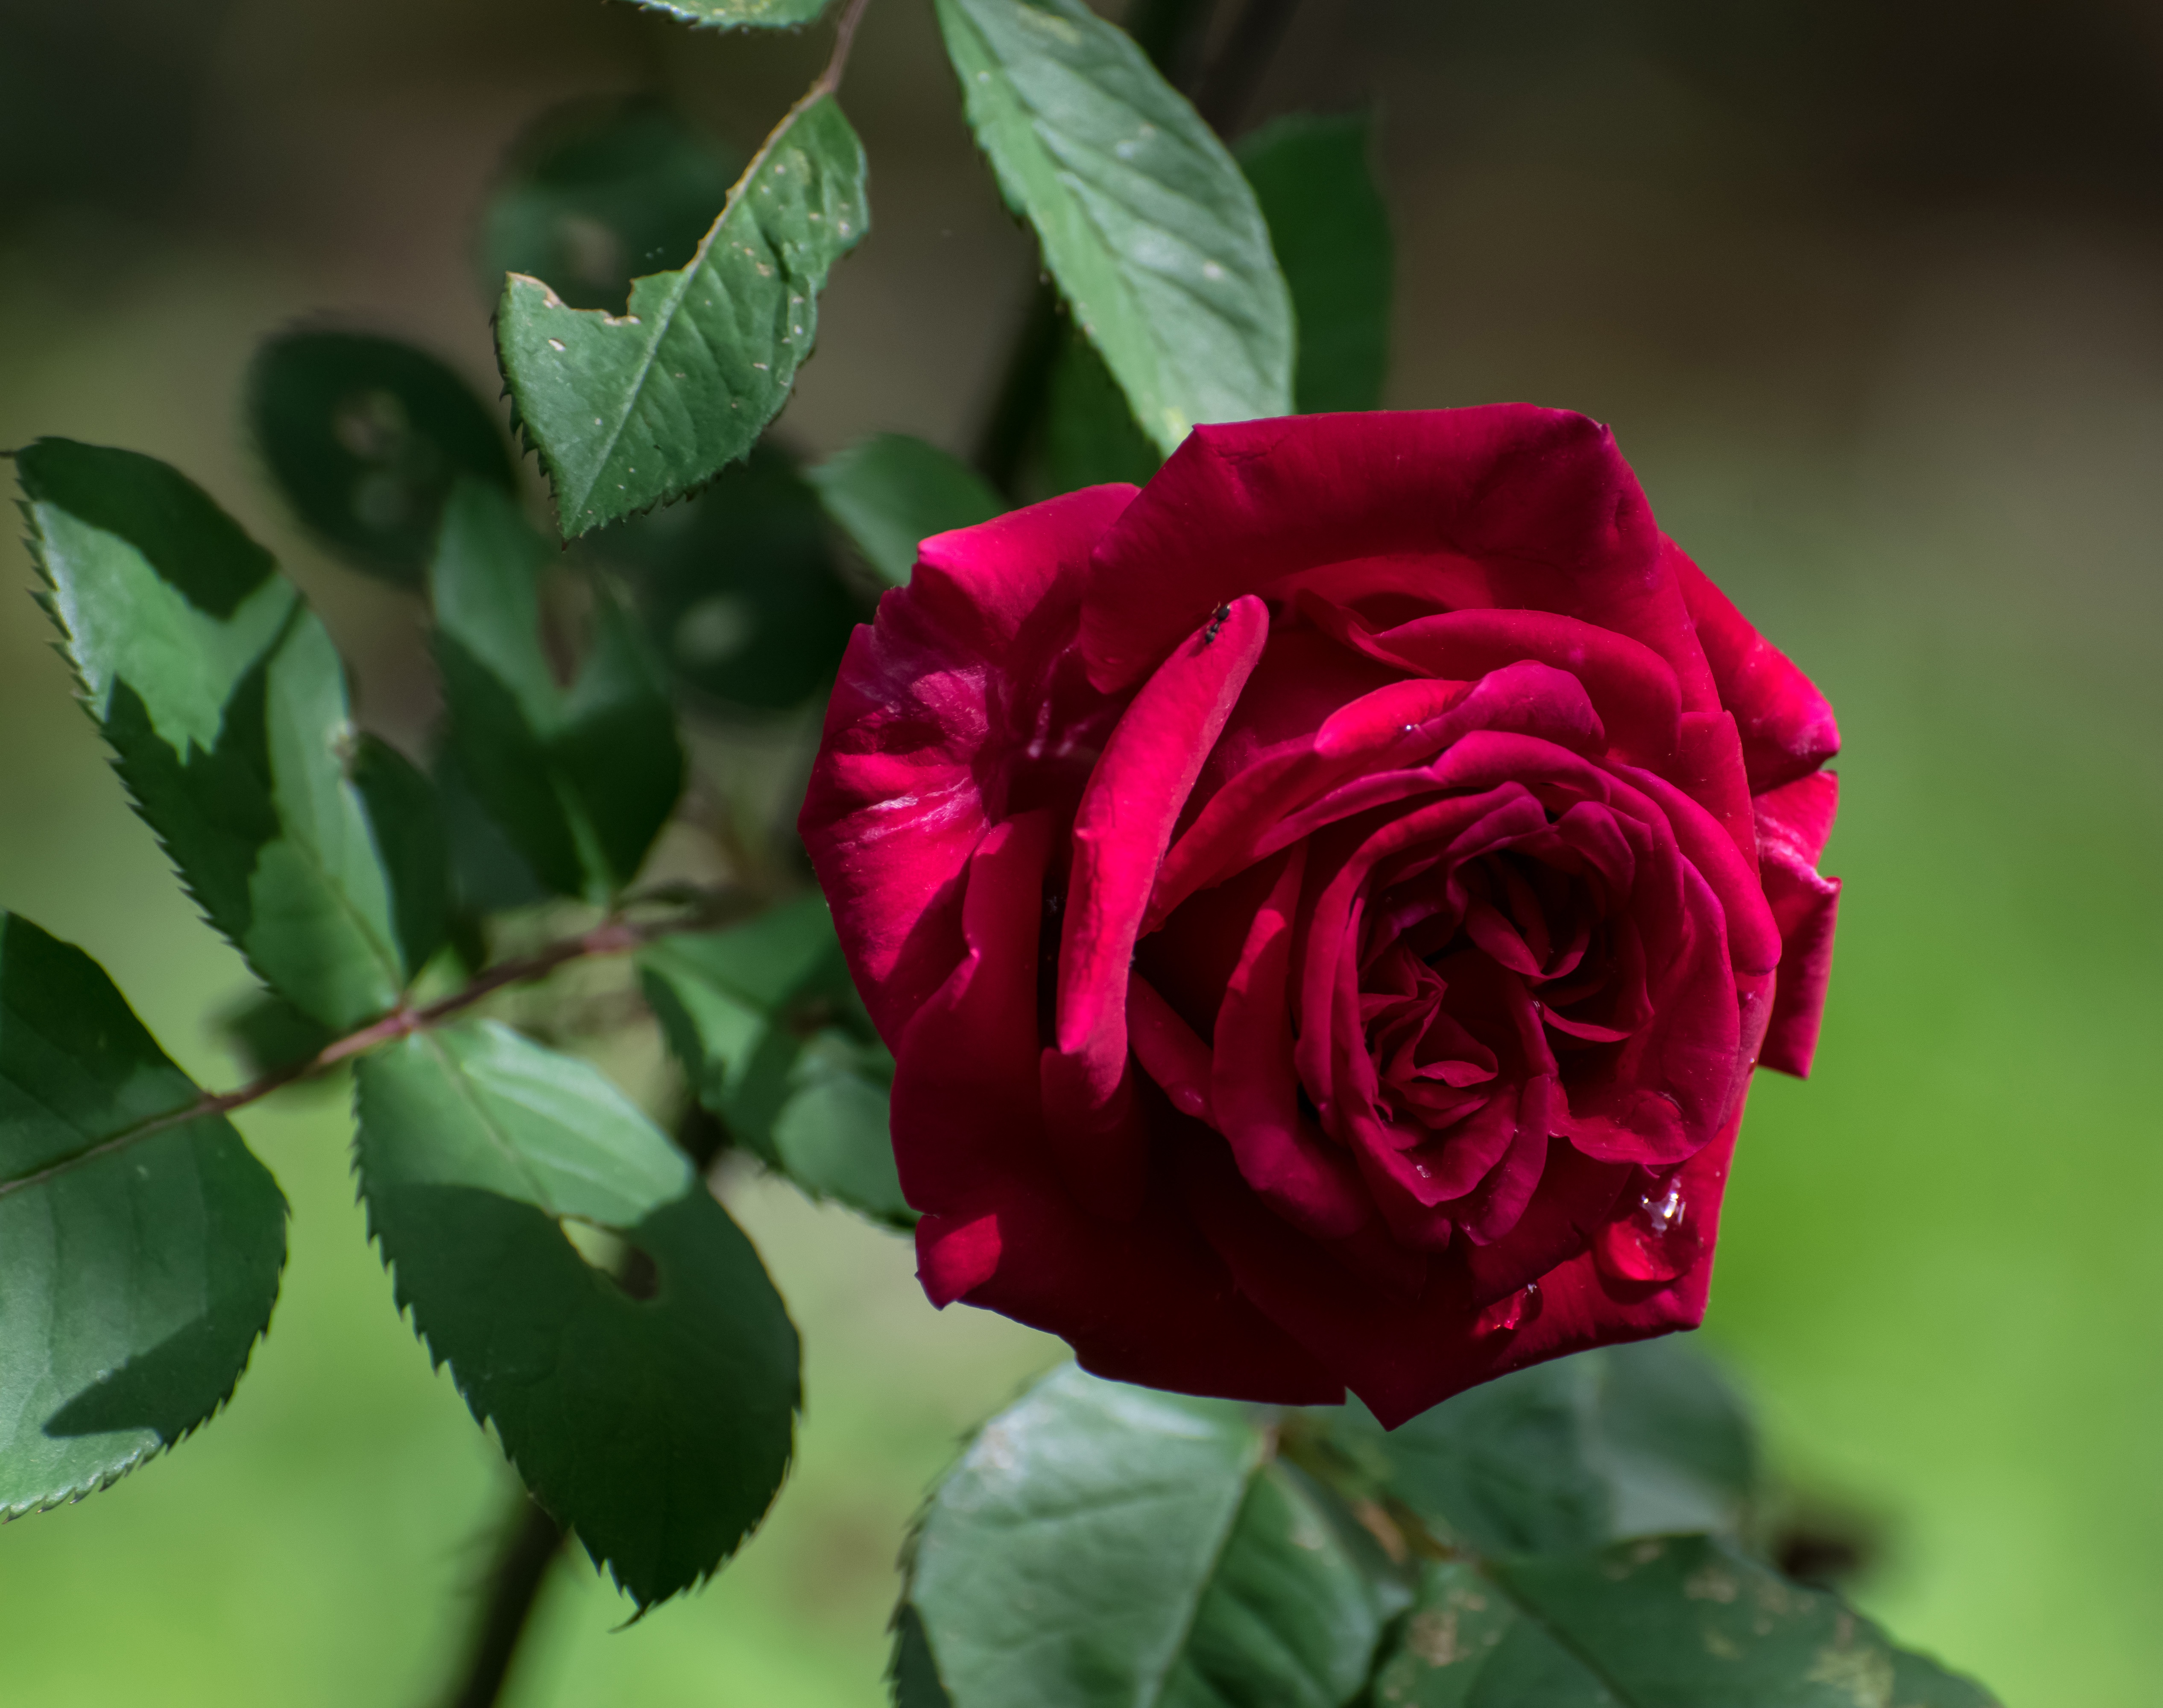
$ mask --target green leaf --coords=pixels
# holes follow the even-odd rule
[[[1406,1708],[1993,1708],[1982,1689],[1893,1645],[1876,1627],[1829,1595],[1801,1588],[1717,1538],[1677,1537],[1621,1544],[1595,1553],[1485,1563],[1455,1559],[1428,1568],[1417,1606],[1375,1679],[1375,1700]]]
[[[407,588],[418,589],[444,500],[454,479],[464,474],[513,492],[516,474],[500,422],[460,378],[430,354],[393,339],[359,333],[318,331],[291,333],[265,343],[252,366],[246,406],[253,437],[275,480],[300,519],[323,543],[358,568]]]
[[[1066,492],[1107,483],[1144,484],[1162,464],[1162,456],[1136,422],[1128,402],[1097,351],[1070,325],[1064,327],[1049,378],[1040,460],[1042,475],[1050,492]]]
[[[1113,1385],[1065,1367],[987,1426],[933,1496],[912,1547],[908,1596],[952,1708],[1340,1708],[1364,1681],[1384,1619],[1403,1602],[1375,1569],[1370,1544],[1347,1528],[1318,1488],[1269,1456],[1270,1437],[1246,1407]],[[904,1646],[896,1669],[914,1663]]]
[[[492,1424],[531,1491],[643,1606],[687,1589],[715,1570],[760,1521],[786,1472],[799,1397],[798,1337],[753,1249],[682,1154],[596,1071],[490,1024],[413,1035],[362,1061],[359,1071],[359,1169],[372,1230],[395,1276],[396,1295],[438,1362],[446,1362],[476,1417]],[[649,1259],[658,1278],[651,1297],[638,1297],[581,1255],[567,1227],[611,1234]]]
[[[602,901],[631,883],[681,793],[684,761],[665,681],[629,613],[606,585],[595,586],[591,643],[574,683],[559,686],[542,640],[539,580],[554,554],[507,497],[471,482],[457,487],[447,508],[430,576],[437,620],[436,649],[443,678],[450,747],[464,780],[538,878],[557,893]]]
[[[1006,507],[998,495],[966,463],[909,434],[886,433],[862,441],[806,472],[826,511],[885,583],[896,586],[907,584],[922,540],[936,534],[974,525],[999,514]]]
[[[1284,414],[1291,410],[1294,343],[1291,306],[1255,196],[1221,142],[1129,38],[1078,0],[937,0],[948,52],[961,82],[966,115],[1009,206],[1036,229],[1046,265],[1077,322],[1103,356],[1147,436],[1167,455],[1194,424]]]
[[[825,11],[829,0],[635,0],[635,3],[695,27],[717,29],[799,27],[815,22]]]
[[[369,812],[348,770],[355,750],[342,665],[324,630],[269,558],[183,475],[149,457],[48,437],[17,454],[33,546],[71,662],[138,810],[157,834],[202,909],[275,990],[312,1019],[343,1030],[380,1015],[394,1003],[410,972]]]
[[[723,1122],[732,1138],[815,1197],[833,1198],[890,1226],[910,1227],[917,1218],[902,1196],[890,1140],[888,1102],[893,1066],[851,980],[825,903],[814,893],[725,931],[671,936],[649,946],[638,956],[643,988],[701,1103]]]
[[[231,1394],[273,1310],[285,1256],[285,1205],[275,1181],[222,1116],[175,1119],[199,1100],[197,1087],[165,1056],[95,961],[18,917],[0,913],[0,1519],[81,1497],[105,1486],[204,1422]]]
[[[546,280],[561,300],[574,308],[623,311],[633,277],[688,262],[746,162],[741,153],[692,126],[668,106],[648,96],[575,100],[544,115],[516,144],[483,218],[480,248],[488,290],[496,295],[507,273]]]
[[[678,679],[724,710],[761,712],[790,709],[827,691],[849,638],[865,612],[837,569],[820,501],[786,453],[767,439],[686,503],[629,519],[593,537],[589,550],[632,584],[651,637]]]
[[[1446,1536],[1487,1553],[1590,1548],[1616,1538],[1679,1530],[1738,1531],[1757,1486],[1756,1448],[1743,1411],[1708,1360],[1672,1339],[1590,1351],[1511,1374],[1472,1389],[1387,1433],[1359,1407],[1297,1414],[1319,1422],[1333,1443],[1372,1469],[1375,1483]]]
[[[1357,113],[1338,115],[1289,115],[1263,127],[1240,141],[1239,161],[1255,191],[1294,304],[1299,346],[1293,396],[1300,413],[1379,409],[1386,374],[1392,291],[1393,247],[1388,212],[1371,168],[1373,123],[1370,114]]]
[[[349,768],[351,779],[364,804],[391,889],[395,925],[405,964],[417,972],[444,946],[449,934],[450,852],[441,803],[431,780],[395,748],[373,735],[361,735],[355,742]]]
[[[860,239],[868,225],[863,149],[830,94],[815,91],[783,119],[738,182],[688,266],[637,280],[624,317],[569,307],[536,278],[511,276],[498,312],[499,353],[522,424],[554,486],[560,527],[566,539],[694,489],[746,453],[783,404],[815,338],[816,297],[830,266]]]

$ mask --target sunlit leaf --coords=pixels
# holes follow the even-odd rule
[[[1166,454],[1194,424],[1283,414],[1291,408],[1294,342],[1291,301],[1253,191],[1222,144],[1130,39],[1077,0],[937,0],[948,52],[961,80],[966,115],[1009,206],[1034,226],[1060,291],[1131,403],[1135,421]]]
[[[975,524],[999,514],[1005,507],[995,492],[967,465],[939,448],[909,435],[886,432],[853,445],[806,473],[829,514],[884,581],[896,586],[907,584],[923,538]]]
[[[799,27],[816,21],[825,9],[830,0],[634,0],[634,3],[696,27],[721,29]]]
[[[819,92],[792,111],[762,148],[686,267],[638,279],[624,316],[570,307],[536,278],[511,277],[498,312],[499,354],[524,428],[553,483],[561,529],[567,539],[699,486],[746,452],[783,404],[815,338],[817,295],[832,264],[859,240],[868,225],[863,149],[831,95]]]
[[[371,1229],[393,1271],[397,1297],[437,1360],[447,1363],[476,1417],[492,1424],[530,1490],[641,1604],[651,1604],[693,1585],[723,1562],[762,1517],[787,1469],[799,1396],[798,1338],[755,1251],[682,1154],[594,1069],[492,1024],[473,1024],[413,1036],[363,1061],[359,1070],[359,1172]],[[569,1228],[613,1235],[652,1265],[652,1293],[639,1297],[583,1255]]]
[[[220,1115],[156,1124],[197,1103],[198,1089],[163,1053],[95,961],[17,916],[0,914],[0,1518],[75,1499],[105,1486],[202,1423],[231,1394],[275,1301],[285,1254],[285,1205],[274,1180]],[[146,1134],[131,1144],[101,1150],[138,1130]]]
[[[481,222],[482,263],[491,296],[513,272],[542,280],[571,307],[622,312],[633,277],[682,265],[689,260],[746,162],[741,152],[710,136],[650,96],[579,100],[548,113],[516,144]]]
[[[912,1546],[907,1601],[920,1621],[925,1654],[912,1657],[905,1619],[896,1675],[922,1685],[926,1659],[954,1708],[1340,1708],[1360,1690],[1385,1620],[1408,1599],[1377,1569],[1373,1548],[1300,1473],[1270,1459],[1269,1433],[1247,1407],[1108,1384],[1069,1366],[987,1425],[935,1493]]]
[[[543,642],[539,580],[554,553],[510,500],[486,487],[466,483],[455,490],[446,512],[430,577],[448,722],[448,738],[463,780],[537,878],[559,893],[602,900],[630,883],[674,806],[683,784],[683,759],[665,681],[629,613],[606,585],[594,587],[591,641],[573,682],[563,687]]]
[[[367,808],[348,771],[357,751],[341,663],[322,626],[272,562],[203,492],[168,466],[139,454],[44,438],[17,455],[34,553],[86,701],[116,752],[121,778],[204,911],[275,991],[312,1019],[341,1030],[375,1017],[393,1004],[408,975],[394,900]]]
[[[258,353],[249,382],[248,411],[253,437],[277,485],[301,521],[325,544],[354,565],[405,587],[418,588],[444,500],[455,479],[464,475],[514,491],[516,475],[501,422],[458,375],[427,353],[393,339],[356,333],[303,330],[270,339]]]
[[[1715,1368],[1685,1343],[1674,1339],[1599,1349],[1532,1367],[1477,1386],[1386,1433],[1359,1407],[1305,1413],[1375,1471],[1379,1485],[1446,1537],[1496,1553],[1590,1548],[1621,1538],[1674,1531],[1737,1532],[1757,1488],[1756,1450],[1747,1416]]]
[[[1679,1536],[1618,1544],[1600,1552],[1495,1561],[1452,1560],[1428,1567],[1417,1605],[1375,1679],[1375,1700],[1411,1708],[1495,1708],[1535,1702],[1547,1708],[1985,1708],[1992,1700],[1981,1688],[1892,1644],[1876,1627],[1829,1595],[1799,1587],[1720,1538]]]
[[[721,1119],[731,1138],[815,1196],[830,1197],[893,1226],[912,1225],[916,1218],[902,1197],[889,1136],[888,1099],[893,1068],[849,977],[825,901],[813,894],[725,931],[673,936],[649,946],[638,957],[644,989],[702,1103]]]
[[[1242,139],[1237,157],[1260,202],[1295,307],[1298,350],[1293,398],[1301,413],[1380,408],[1387,366],[1394,249],[1388,212],[1371,170],[1373,123],[1369,114],[1356,113],[1339,115],[1296,114],[1280,118]]]

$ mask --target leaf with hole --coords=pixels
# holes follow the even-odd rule
[[[476,1417],[492,1424],[530,1490],[642,1606],[672,1596],[714,1572],[761,1520],[787,1471],[799,1395],[798,1337],[754,1250],[681,1152],[595,1070],[491,1024],[470,1024],[414,1035],[364,1059],[358,1070],[359,1171],[372,1233],[393,1273],[397,1297],[437,1361],[447,1362]],[[609,1234],[640,1256],[619,1277],[589,1263],[568,1229]]]
[[[1873,1625],[1829,1595],[1799,1587],[1718,1538],[1668,1537],[1615,1545],[1602,1551],[1492,1561],[1450,1560],[1427,1567],[1418,1601],[1375,1679],[1375,1700],[1408,1708],[1993,1708],[1985,1690],[1893,1644]]]
[[[896,586],[907,584],[923,539],[988,520],[1006,508],[998,496],[969,465],[938,448],[910,435],[887,432],[858,443],[806,472],[830,516],[885,584]]]
[[[1131,39],[1078,0],[936,0],[947,50],[961,85],[966,117],[1008,206],[1033,226],[1061,295],[1129,401],[1135,421],[1166,455],[1195,424],[1286,414],[1291,408],[1294,337],[1291,301],[1253,191],[1220,141]]]
[[[416,967],[406,962],[398,909],[367,804],[350,772],[357,752],[342,665],[322,626],[269,557],[185,476],[149,457],[47,437],[17,454],[34,552],[85,699],[116,752],[120,777],[205,913],[275,991],[314,1020],[344,1030],[387,1011]]]
[[[633,588],[651,639],[675,677],[716,710],[757,713],[790,710],[828,690],[851,634],[867,612],[838,569],[818,495],[798,471],[791,457],[768,438],[688,501],[627,520],[592,536],[582,548],[622,575]]]
[[[1293,114],[1275,120],[1241,139],[1237,157],[1257,196],[1291,296],[1298,333],[1294,402],[1301,413],[1379,409],[1387,366],[1394,249],[1388,212],[1371,168],[1373,123],[1369,113],[1335,115]]]
[[[890,1226],[910,1227],[917,1218],[902,1196],[890,1140],[888,1103],[893,1066],[849,977],[825,902],[812,894],[725,931],[669,936],[640,951],[642,986],[701,1103],[720,1119],[732,1138],[815,1197],[833,1198]]]
[[[1361,1690],[1385,1621],[1409,1601],[1368,1539],[1316,1484],[1270,1456],[1270,1435],[1248,1407],[1109,1384],[1069,1366],[1054,1373],[983,1429],[935,1492],[911,1545],[906,1601],[920,1622],[921,1655],[904,1616],[895,1672],[933,1703],[923,1674],[927,1663],[953,1708],[1340,1708]]]
[[[799,28],[815,22],[826,8],[829,0],[633,0],[645,9],[658,12],[694,27],[726,29],[745,28]]]
[[[164,1054],[94,961],[18,916],[0,914],[0,1519],[76,1499],[104,1487],[202,1424],[230,1396],[273,1310],[284,1260],[285,1207],[275,1181],[222,1115],[170,1119],[197,1102],[198,1089]]]
[[[1296,1414],[1369,1470],[1375,1489],[1402,1501],[1442,1535],[1483,1552],[1502,1553],[1590,1548],[1620,1538],[1686,1530],[1738,1533],[1758,1489],[1756,1447],[1747,1415],[1715,1366],[1684,1342],[1671,1339],[1593,1350],[1509,1374],[1458,1396],[1389,1433],[1357,1405]]]
[[[252,437],[282,495],[317,538],[354,566],[405,587],[419,588],[443,503],[454,480],[463,474],[514,492],[516,473],[501,423],[460,377],[427,352],[391,338],[345,331],[300,331],[270,339],[260,348],[250,372],[247,406]]]
[[[623,312],[633,278],[688,263],[746,163],[742,153],[696,128],[668,105],[647,95],[579,99],[545,113],[515,144],[482,220],[480,248],[486,287],[493,298],[510,273],[542,279],[570,307]]]
[[[830,94],[815,92],[783,118],[731,191],[722,210],[685,268],[637,279],[623,316],[570,307],[538,280],[516,274],[508,280],[497,317],[499,354],[523,426],[553,485],[560,527],[566,539],[694,490],[746,453],[784,403],[815,338],[817,297],[830,267],[859,241],[868,224],[863,149]]]
[[[541,579],[555,554],[511,500],[485,487],[466,482],[453,492],[429,576],[437,621],[436,651],[444,684],[448,744],[461,778],[537,877],[558,893],[603,901],[631,883],[681,793],[685,763],[664,677],[626,608],[606,584],[592,583],[591,637],[574,679],[564,687],[544,642]]]

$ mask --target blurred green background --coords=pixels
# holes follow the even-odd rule
[[[2150,1097],[2163,1014],[2163,15],[2145,0],[1595,4],[1307,0],[1249,114],[1378,98],[1400,251],[1395,405],[1532,399],[1610,422],[1667,527],[1831,694],[1846,734],[1844,814],[1827,862],[1849,885],[1817,1078],[1760,1082],[1738,1157],[1708,1334],[1755,1396],[1801,1511],[1870,1544],[1854,1593],[1904,1637],[1982,1676],[2012,1704],[2146,1705],[2163,1670],[2163,1464],[2152,1444],[2163,1386],[2163,1127]],[[315,554],[272,502],[237,429],[244,364],[262,336],[323,312],[430,344],[495,394],[471,232],[502,149],[541,108],[581,92],[660,87],[723,136],[753,142],[823,57],[823,40],[704,38],[589,0],[0,0],[0,444],[53,432],[155,452],[205,482],[300,574],[357,664],[364,719],[410,741],[432,706],[411,607]],[[507,1493],[495,1454],[398,1320],[351,1201],[338,1088],[241,1118],[294,1202],[292,1266],[274,1327],[227,1416],[109,1494],[0,1530],[0,1642],[10,1703],[427,1704],[449,1674]],[[799,1464],[767,1528],[710,1589],[619,1633],[626,1610],[580,1565],[555,1579],[511,1695],[518,1705],[873,1705],[903,1522],[958,1436],[1058,1349],[999,1319],[924,1304],[904,1243],[749,1181],[732,1195],[805,1330],[809,1405]],[[924,0],[877,0],[846,91],[872,158],[875,232],[836,276],[787,432],[813,451],[894,427],[966,448],[1034,266],[971,157]],[[92,950],[199,1078],[235,1078],[207,1017],[245,988],[239,963],[192,917],[76,710],[13,541],[0,570],[0,901]]]

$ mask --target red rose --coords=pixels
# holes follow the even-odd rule
[[[1722,1189],[1752,1066],[1806,1071],[1817,1030],[1838,885],[1814,869],[1835,810],[1835,720],[1820,694],[1660,532],[1608,432],[1579,415],[1507,406],[1265,421],[1197,430],[1146,488],[1093,488],[924,542],[914,577],[852,640],[830,708],[801,825],[859,986],[897,1061],[892,1130],[930,1297],[980,1304],[1065,1336],[1094,1372],[1160,1387],[1285,1402],[1334,1402],[1349,1386],[1391,1425],[1506,1369],[1701,1320]]]

